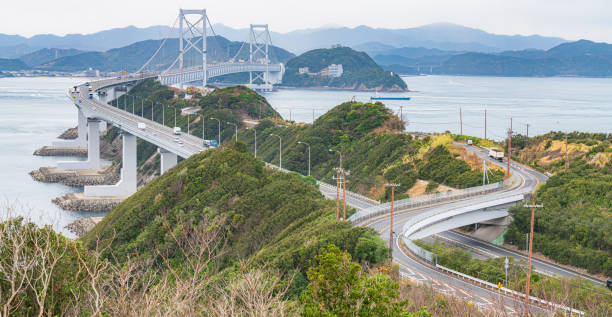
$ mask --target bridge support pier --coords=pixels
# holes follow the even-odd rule
[[[133,194],[137,191],[137,137],[126,132],[123,132],[122,141],[123,139],[121,177],[118,183],[114,185],[85,186],[84,191],[84,196],[129,196]]]
[[[85,147],[87,144],[87,119],[81,109],[77,108],[78,110],[78,124],[77,128],[78,134],[76,139],[72,140],[66,140],[53,142],[52,145],[54,147]]]
[[[158,153],[160,153],[161,159],[161,167],[160,174],[162,175],[167,171],[173,167],[177,165],[177,154],[171,152],[167,150],[162,148],[158,148]]]
[[[64,170],[75,170],[98,169],[100,168],[100,139],[99,137],[100,121],[95,119],[87,119],[88,141],[87,139],[88,157],[87,161],[65,162],[58,162],[58,168]]]

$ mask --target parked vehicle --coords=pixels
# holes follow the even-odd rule
[[[490,150],[489,148],[489,157],[496,159],[500,161],[503,161],[504,156],[504,152],[501,150],[495,148],[491,148]]]
[[[138,125],[138,129],[145,130],[146,128],[146,124],[144,123],[139,122]]]
[[[179,127],[174,127],[173,131],[175,135],[180,135],[181,133],[181,128]]]

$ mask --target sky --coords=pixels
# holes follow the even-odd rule
[[[271,30],[282,33],[300,29],[328,26],[342,26],[353,27],[361,25],[383,28],[409,28],[437,22],[453,23],[484,30],[491,33],[508,34],[556,36],[569,40],[586,39],[597,41],[612,42],[612,0],[378,0],[374,1],[354,0],[215,0],[211,1],[193,0],[164,1],[156,0],[105,0],[101,1],[87,0],[2,0],[0,7],[0,33],[24,35],[47,34],[92,33],[103,30],[131,25],[142,27],[157,25],[172,25],[180,8],[193,9],[206,8],[212,24],[220,23],[236,28],[245,28],[251,23],[268,23]]]

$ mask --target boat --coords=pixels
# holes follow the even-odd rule
[[[374,100],[406,100],[410,100],[410,97],[372,97],[369,99]]]

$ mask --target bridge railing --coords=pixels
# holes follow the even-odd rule
[[[461,199],[493,192],[501,190],[511,185],[516,180],[516,176],[515,176],[500,182],[481,186],[434,194],[421,196],[399,200],[394,202],[394,211],[400,211],[412,209],[419,207],[429,206],[443,202]],[[391,202],[387,202],[357,212],[347,219],[354,224],[359,224],[364,222],[390,213]]]

